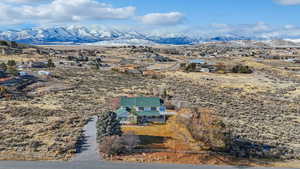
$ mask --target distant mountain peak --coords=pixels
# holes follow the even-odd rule
[[[87,27],[80,25],[71,25],[69,26],[62,26],[44,27],[27,29],[19,30],[12,30],[4,31],[0,32],[0,39],[25,43],[32,44],[50,44],[62,42],[67,42],[73,44],[91,43],[100,44],[118,44],[116,43],[125,44],[143,45],[154,44],[165,44],[180,45],[195,44],[205,42],[224,42],[242,40],[269,40],[269,39],[253,36],[251,37],[240,35],[237,33],[214,34],[210,33],[198,33],[189,31],[183,32],[165,32],[158,31],[144,32],[140,32],[135,30],[127,31],[115,28],[110,28],[105,26],[101,26]]]

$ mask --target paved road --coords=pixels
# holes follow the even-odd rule
[[[72,159],[70,160],[73,162],[94,161],[100,161],[100,155],[98,149],[98,144],[96,140],[97,138],[96,127],[97,117],[93,117],[84,128],[85,138],[84,136],[83,144],[79,150],[78,149],[79,153],[75,155],[76,156]]]
[[[124,163],[120,163],[98,162],[86,162],[88,161],[80,162],[24,162],[6,161],[2,161],[4,162],[0,162],[0,169],[245,169],[249,168],[250,169],[250,167],[246,167],[240,166],[242,167],[218,166],[203,166],[183,165],[178,165],[156,164],[144,164]],[[258,168],[252,168],[255,169],[265,169],[267,168],[260,167]],[[271,168],[274,169],[276,168]]]

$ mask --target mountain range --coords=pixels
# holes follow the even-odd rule
[[[189,32],[180,32],[158,33],[131,31],[126,31],[113,28],[90,28],[83,26],[54,26],[56,27],[39,28],[35,28],[19,30],[0,31],[0,39],[3,40],[15,41],[21,43],[41,45],[58,44],[79,44],[102,45],[153,45],[160,44],[183,45],[188,45],[201,43],[206,42],[226,42],[230,41],[251,40],[269,40],[271,39],[266,39],[255,36],[244,36],[236,34],[231,33],[217,36],[212,34],[202,35],[204,34],[197,34]]]

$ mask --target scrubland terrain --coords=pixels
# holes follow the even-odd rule
[[[283,166],[299,167],[300,149],[300,119],[299,115],[300,83],[300,75],[285,68],[298,65],[278,61],[266,60],[259,62],[253,57],[210,58],[209,61],[221,62],[227,65],[243,64],[251,66],[254,70],[253,74],[184,72],[178,68],[178,64],[187,61],[189,58],[180,54],[166,54],[161,51],[157,52],[166,57],[172,58],[176,62],[158,63],[153,61],[137,59],[144,53],[128,48],[99,48],[105,56],[103,63],[112,65],[113,68],[122,67],[118,63],[125,59],[131,65],[155,68],[150,70],[161,76],[149,76],[120,72],[113,69],[94,69],[85,67],[57,65],[55,69],[47,70],[52,72],[53,76],[28,86],[22,90],[24,96],[13,99],[3,98],[0,102],[0,160],[68,160],[74,154],[82,136],[82,129],[88,118],[105,111],[114,110],[112,99],[121,96],[161,96],[159,91],[164,90],[168,95],[165,100],[167,104],[175,106],[178,113],[183,108],[196,107],[211,111],[211,113],[221,118],[230,130],[235,147],[227,154],[211,152],[202,149],[199,143],[181,126],[180,115],[171,117],[166,125],[142,126],[126,126],[122,128],[126,132],[132,132],[141,136],[144,141],[140,148],[146,152],[114,157],[115,160],[142,162],[153,162],[174,163],[244,165]],[[46,60],[51,56],[39,56],[38,60]],[[22,60],[24,56],[13,56],[16,61]],[[64,58],[56,57],[51,57],[57,62]],[[149,152],[158,148],[160,152]],[[277,158],[266,158],[267,154]],[[63,49],[71,47],[57,47],[57,49]],[[2,60],[9,58],[0,56]],[[38,71],[32,68],[31,72]]]

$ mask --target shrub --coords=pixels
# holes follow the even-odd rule
[[[11,42],[11,47],[14,48],[18,48],[18,43],[14,41]]]
[[[124,149],[124,145],[122,144],[122,140],[120,136],[115,135],[113,136],[109,136],[103,137],[100,146],[100,152],[106,155],[110,156],[114,155],[118,155],[122,153]]]
[[[98,141],[100,141],[105,137],[110,136],[114,136],[114,135],[118,136],[122,136],[121,125],[117,117],[116,113],[112,112],[106,112],[108,113],[103,113],[99,116],[97,124],[97,129]]]
[[[4,86],[0,86],[0,97],[4,97],[8,92],[6,88]]]
[[[1,40],[0,42],[0,46],[9,46],[9,43],[6,41]]]
[[[197,65],[195,63],[191,63],[187,65],[184,69],[186,72],[195,72],[196,70]]]
[[[7,66],[12,67],[16,66],[16,61],[14,60],[10,60],[7,62]]]
[[[112,136],[107,136],[102,139],[100,146],[100,152],[104,154],[109,156],[118,155],[126,153],[132,153],[133,150],[137,147],[140,142],[140,138],[132,133],[128,133],[128,134],[121,136],[116,135]]]
[[[126,134],[121,137],[123,145],[124,145],[124,150],[128,153],[132,153],[133,150],[139,145],[140,141],[139,136],[138,136],[133,133],[128,133]]]
[[[249,74],[253,73],[253,71],[249,66],[239,65],[241,64],[237,65],[232,68],[232,72],[235,73],[242,73]]]
[[[7,71],[7,65],[5,63],[1,63],[0,66],[0,70]]]
[[[225,150],[228,148],[230,139],[228,130],[227,128],[221,119],[215,116],[209,111],[207,111],[199,109],[192,109],[194,110],[190,110],[192,114],[192,116],[189,120],[185,120],[184,124],[185,124],[188,130],[193,138],[201,143],[200,145],[202,149],[215,150]]]
[[[219,72],[226,72],[226,65],[223,63],[219,63],[217,64],[216,65],[216,71]]]
[[[55,66],[54,61],[53,63],[52,59],[49,59],[47,63],[47,67],[50,68],[54,68]]]
[[[9,74],[13,75],[14,76],[18,76],[19,75],[19,71],[15,68],[17,67],[8,67],[7,71],[5,71]]]

